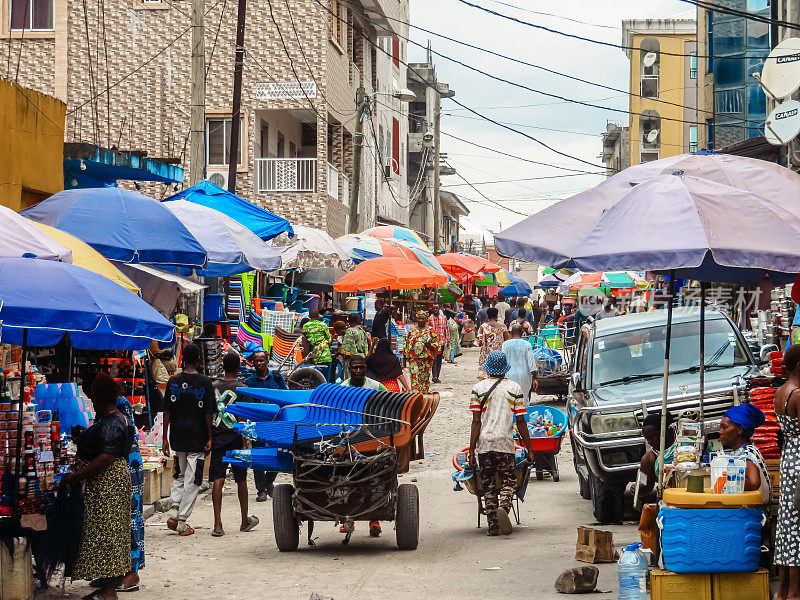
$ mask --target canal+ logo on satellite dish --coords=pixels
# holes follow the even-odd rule
[[[776,113],[773,118],[776,120],[780,120],[797,116],[798,114],[798,108],[794,108],[789,110],[781,112]]]

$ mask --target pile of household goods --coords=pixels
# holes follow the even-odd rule
[[[340,453],[345,446],[368,457],[392,445],[397,451],[399,472],[406,472],[410,461],[424,457],[423,434],[438,405],[438,394],[403,394],[328,384],[324,384],[312,390],[296,391],[253,388],[238,388],[239,401],[227,407],[227,412],[245,422],[237,423],[233,428],[246,437],[264,443],[266,447],[231,451],[225,456],[228,463],[274,471],[292,472],[294,451],[298,450],[304,453],[315,452]],[[252,398],[255,402],[242,402],[243,398]]]
[[[764,518],[761,491],[744,491],[746,459],[727,454],[722,450],[704,455],[705,441],[700,423],[682,419],[678,423],[675,458],[667,467],[685,477],[669,479],[674,486],[664,490],[655,521],[660,531],[660,551],[664,569],[650,572],[652,597],[663,599],[691,597],[748,600],[768,600],[768,571],[759,570],[762,542],[762,523]],[[620,560],[620,574],[623,569],[640,572],[630,553],[625,561]],[[649,531],[641,538],[654,553],[658,553],[658,545]],[[644,591],[644,582],[634,585]],[[644,510],[654,510],[654,504]]]
[[[54,500],[53,493],[62,475],[68,471],[67,439],[60,422],[58,413],[37,406],[35,402],[35,391],[44,386],[39,384],[45,379],[29,365],[26,372],[22,407],[19,401],[20,375],[19,362],[3,370],[3,385],[0,397],[0,465],[2,469],[0,477],[0,517],[10,516],[13,510],[16,464],[20,460],[20,479],[16,482],[19,511],[22,515],[44,514]],[[23,525],[32,525],[23,516]]]

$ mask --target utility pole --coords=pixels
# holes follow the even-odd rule
[[[192,0],[191,9],[191,42],[192,46],[191,57],[191,105],[190,128],[190,184],[195,185],[205,178],[205,53],[204,30],[204,0]]]
[[[244,57],[244,43],[246,8],[246,0],[238,0],[237,19],[236,48],[235,55],[233,100],[231,122],[231,133],[228,178],[228,191],[234,194],[236,193],[236,185],[240,139],[241,88]]]
[[[361,160],[363,145],[363,124],[364,118],[370,113],[370,101],[363,86],[359,86],[356,93],[357,117],[355,125],[354,140],[353,169],[353,180],[350,192],[350,203],[348,233],[357,233],[358,224],[359,194],[361,171]],[[382,164],[379,168],[383,168]]]
[[[437,254],[442,250],[440,235],[441,221],[441,207],[439,191],[440,189],[440,119],[441,93],[436,89],[436,102],[434,116],[434,188],[433,192],[434,196],[433,200],[434,212],[433,234],[434,240],[434,253]]]

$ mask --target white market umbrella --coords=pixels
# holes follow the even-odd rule
[[[205,269],[195,269],[196,273],[201,276],[217,277],[238,274],[254,270],[273,271],[281,267],[281,258],[277,251],[262,240],[255,234],[239,222],[216,210],[184,200],[174,200],[162,203],[200,243],[207,252],[207,263]]]
[[[0,258],[34,258],[59,261],[68,263],[72,263],[72,251],[36,226],[34,223],[10,209],[0,205]]]

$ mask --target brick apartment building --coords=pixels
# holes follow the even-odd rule
[[[242,124],[236,193],[296,223],[322,228],[337,236],[346,232],[352,171],[356,88],[362,84],[368,93],[405,88],[405,47],[397,36],[405,34],[396,20],[409,21],[408,0],[249,0],[247,12],[242,99]],[[6,0],[0,11],[0,73],[25,85],[61,99],[67,103],[66,142],[86,141],[178,163],[189,173],[190,71],[190,1],[181,0]],[[206,177],[226,188],[237,4],[232,0],[206,0],[205,29],[206,75]],[[378,190],[393,177],[405,182],[405,158],[381,172],[378,163],[390,153],[398,159],[406,145],[398,129],[381,126],[375,112],[365,125],[359,229],[375,224]],[[407,109],[389,97],[383,101],[383,118],[407,122]],[[162,186],[149,186],[142,191],[157,198],[173,193]],[[380,130],[383,148],[376,148],[372,133]],[[394,59],[383,56],[385,47]]]

